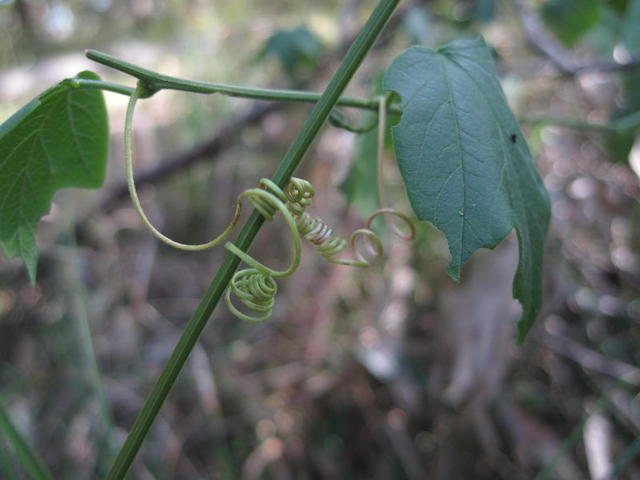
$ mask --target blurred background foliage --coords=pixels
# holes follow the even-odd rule
[[[553,203],[553,220],[547,243],[544,310],[525,344],[514,345],[514,323],[520,313],[509,292],[518,253],[513,237],[491,252],[477,252],[457,285],[445,276],[449,250],[440,233],[423,223],[412,245],[387,237],[388,259],[363,272],[325,263],[309,248],[294,279],[281,283],[274,317],[263,325],[245,324],[218,308],[135,465],[132,479],[318,479],[640,479],[640,219],[638,177],[640,173],[640,0],[433,0],[404,3],[350,86],[348,93],[365,97],[376,90],[381,74],[396,55],[413,43],[435,47],[460,36],[483,34],[494,47],[506,94],[523,123]],[[123,193],[122,128],[126,98],[107,92],[112,134],[108,184],[100,191],[61,191],[39,231],[41,254],[38,286],[30,287],[20,261],[0,262],[0,384],[2,399],[15,422],[59,478],[101,478],[222,258],[222,249],[189,255],[160,245],[145,231]],[[82,49],[97,48],[152,69],[177,76],[246,85],[322,89],[375,0],[316,1],[92,0],[5,0],[0,3],[0,121],[53,83],[89,67],[105,78],[131,84],[130,79],[86,61]],[[309,111],[309,106],[249,102],[245,100],[164,92],[141,104],[136,120],[136,155],[144,202],[163,231],[183,241],[201,241],[226,225],[235,196],[272,172]],[[299,173],[313,181],[319,192],[313,209],[346,236],[375,208],[375,134],[359,135],[327,126]],[[278,223],[263,230],[251,253],[277,266],[288,261],[287,239]],[[6,439],[0,437],[0,478],[25,478]],[[409,210],[397,170],[389,168],[385,179],[396,206]],[[351,119],[366,121],[365,112],[343,111]]]

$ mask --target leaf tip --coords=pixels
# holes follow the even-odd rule
[[[37,258],[31,259],[27,259],[25,258],[24,260],[28,275],[31,286],[35,286],[36,284],[37,266]]]
[[[522,321],[524,320],[520,320],[518,323],[517,328],[518,332],[517,333],[517,343],[518,345],[522,345],[527,337],[531,327],[531,324],[527,325]]]
[[[36,282],[37,273],[38,255],[38,251],[37,247],[35,243],[35,237],[32,238],[33,244],[27,248],[23,248],[18,254],[22,259],[26,268],[29,280],[31,286],[35,286]]]
[[[447,273],[451,279],[452,278],[455,282],[460,282],[460,276],[461,270],[460,265],[452,263],[449,266],[447,272]]]
[[[514,295],[514,299],[515,297],[521,305],[523,309],[522,315],[517,324],[517,344],[522,345],[530,332],[537,318],[540,311],[540,305],[531,305],[526,303],[520,296]]]

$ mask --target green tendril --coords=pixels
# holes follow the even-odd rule
[[[301,238],[299,233],[293,216],[287,207],[288,206],[277,197],[283,192],[274,184],[268,187],[271,191],[260,189],[252,189],[244,191],[238,199],[248,197],[261,214],[269,221],[273,220],[274,210],[279,210],[282,214],[289,227],[294,243],[294,257],[290,267],[283,271],[274,270],[262,264],[230,242],[225,243],[225,247],[258,272],[274,277],[285,277],[289,276],[295,272],[299,266],[301,254]],[[261,183],[265,185],[268,179],[262,179]],[[266,208],[265,215],[261,210]]]
[[[392,208],[388,208],[384,184],[384,158],[386,129],[387,105],[390,94],[388,93],[379,97],[378,119],[379,118],[377,142],[377,154],[378,192],[381,208],[375,211],[369,218],[367,224],[368,229],[375,218],[380,215],[385,215],[387,219],[389,216],[394,217],[403,221],[407,227],[406,231],[401,228],[393,220],[389,222],[392,232],[403,240],[410,241],[415,238],[415,227],[412,220],[406,215]]]
[[[248,199],[257,211],[268,221],[273,221],[277,212],[281,213],[291,234],[294,250],[292,263],[286,270],[275,270],[261,263],[229,241],[224,246],[250,267],[235,272],[225,294],[225,300],[230,311],[240,319],[253,322],[260,322],[270,318],[278,288],[275,279],[291,276],[297,269],[301,258],[301,238],[308,240],[324,258],[333,263],[358,267],[368,267],[372,260],[385,254],[382,240],[371,228],[373,222],[379,215],[401,220],[406,226],[406,230],[400,229],[394,221],[389,222],[394,233],[407,241],[415,238],[415,228],[410,218],[394,209],[387,207],[383,181],[384,153],[384,140],[386,125],[386,110],[387,96],[380,97],[378,116],[378,153],[377,164],[379,180],[378,184],[381,207],[370,216],[365,227],[354,231],[349,242],[333,233],[333,229],[320,218],[309,215],[306,210],[311,204],[316,191],[311,182],[293,177],[283,191],[271,180],[264,178],[260,181],[261,188],[247,189],[238,196],[233,216],[228,226],[218,237],[201,244],[187,244],[178,242],[161,233],[149,220],[143,209],[135,187],[132,147],[132,132],[133,116],[137,100],[149,90],[140,82],[130,98],[125,120],[125,160],[127,180],[132,202],[146,228],[163,243],[178,249],[192,251],[204,250],[220,244],[232,233],[238,222],[244,198]],[[349,244],[356,258],[346,259],[337,257]],[[242,312],[233,304],[232,294],[254,315]]]
[[[235,211],[231,221],[227,228],[217,237],[205,243],[197,244],[187,244],[175,241],[159,231],[148,218],[141,204],[136,188],[134,176],[134,166],[132,150],[132,132],[133,118],[136,104],[141,95],[145,94],[148,90],[140,81],[130,97],[126,113],[124,132],[126,177],[129,191],[132,202],[144,225],[154,236],[164,243],[177,249],[189,251],[199,251],[208,249],[219,244],[223,241],[231,234],[238,222],[242,208],[239,200],[236,204]]]
[[[236,317],[242,320],[254,322],[260,322],[266,320],[271,317],[277,291],[277,284],[273,278],[267,274],[256,269],[251,268],[237,271],[233,276],[229,286],[226,291],[225,300],[228,308]],[[231,297],[231,293],[235,294],[241,301],[244,305],[259,316],[250,316],[237,309],[233,303]]]

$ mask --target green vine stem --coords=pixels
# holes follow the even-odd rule
[[[220,94],[228,96],[261,100],[315,103],[322,97],[320,92],[257,88],[189,80],[165,75],[143,68],[99,51],[87,50],[86,56],[95,61],[131,75],[140,80],[148,87],[146,94],[140,97],[149,96],[161,89],[167,89],[206,94]],[[590,122],[578,119],[550,117],[546,116],[522,116],[518,118],[519,122],[526,124],[540,124],[579,129],[596,130],[606,132],[618,132],[636,128],[640,125],[640,116],[636,113],[606,124]],[[107,81],[75,78],[70,82],[74,88],[89,89],[98,89],[131,96],[135,89],[131,87]],[[335,105],[354,108],[376,111],[379,105],[377,98],[340,97]],[[341,114],[334,112],[331,120],[339,127],[344,128]],[[391,113],[402,114],[399,104],[391,103],[386,110]],[[368,130],[370,126],[364,126],[353,130]]]
[[[204,94],[220,94],[228,96],[262,100],[275,100],[297,102],[316,103],[323,93],[316,92],[281,89],[270,89],[230,85],[219,83],[197,81],[179,78],[166,75],[146,69],[99,51],[87,50],[85,53],[88,58],[102,64],[128,74],[136,78],[147,87],[147,94],[139,98],[149,97],[161,89],[174,90]],[[75,79],[75,85],[79,88],[100,88],[131,96],[133,89],[114,83],[83,79]],[[349,97],[340,97],[336,103],[341,106],[372,110],[377,110],[378,102],[376,98],[368,99]],[[393,105],[394,113],[400,113],[401,111],[398,105]]]
[[[621,130],[615,121],[608,124],[588,122],[576,119],[539,116],[523,116],[518,117],[519,123],[534,125],[545,125],[565,127],[575,129],[598,130],[596,131],[610,132],[614,133]]]
[[[122,480],[128,471],[152,425],[218,302],[225,291],[240,262],[240,258],[230,251],[225,257],[219,269],[192,316],[161,374],[144,404],[108,475],[107,480]],[[381,0],[358,35],[324,92],[318,100],[303,127],[281,162],[272,180],[279,188],[284,188],[303,158],[329,116],[347,85],[398,5],[399,0]],[[245,252],[249,249],[264,221],[264,217],[254,210],[234,243],[239,250]]]
[[[34,480],[53,480],[53,476],[49,472],[44,463],[12,422],[10,416],[5,407],[2,399],[0,397],[0,431],[11,446],[30,476]]]

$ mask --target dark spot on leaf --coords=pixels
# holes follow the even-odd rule
[[[511,142],[515,144],[517,140],[517,135],[515,134],[511,134],[510,138]]]

